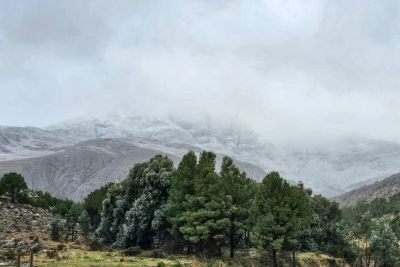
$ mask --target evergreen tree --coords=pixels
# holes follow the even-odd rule
[[[228,207],[227,213],[229,220],[229,226],[227,232],[229,238],[230,252],[230,257],[233,258],[235,249],[239,242],[250,232],[249,211],[253,203],[255,192],[255,184],[251,179],[246,177],[246,173],[242,172],[233,164],[233,160],[229,157],[224,157],[221,167],[220,176],[223,187],[221,188],[227,196],[231,196],[231,206]]]
[[[53,213],[58,214],[62,215],[60,216],[65,216],[68,212],[68,210],[65,204],[66,203],[60,202],[59,201],[56,205],[54,211],[53,209]]]
[[[294,187],[289,185],[285,180],[281,178],[277,172],[270,172],[263,180],[259,187],[255,202],[254,208],[257,214],[255,231],[260,239],[260,243],[263,247],[272,251],[273,266],[277,267],[277,254],[285,242],[292,244],[296,243],[303,232],[309,225],[313,216],[312,210],[306,196]],[[292,263],[295,265],[295,261]]]
[[[73,242],[74,240],[76,228],[76,224],[79,222],[79,218],[82,212],[82,206],[79,204],[73,204],[71,207],[71,208],[67,214],[66,215],[66,229],[65,242],[66,240],[67,242],[70,235]]]
[[[147,167],[141,173],[137,173],[135,179],[141,188],[139,197],[131,204],[130,209],[126,212],[121,230],[118,234],[115,244],[118,247],[127,247],[139,245],[143,248],[151,248],[158,247],[165,236],[167,230],[165,218],[161,215],[168,197],[168,190],[170,186],[170,180],[173,168],[173,163],[169,158],[159,155],[151,159]]]
[[[342,221],[343,216],[340,208],[337,202],[332,202],[320,195],[316,195],[310,198],[310,203],[314,212],[314,216],[311,224],[304,232],[301,238],[301,244],[303,249],[310,251],[320,251],[336,257],[341,257],[346,259],[346,261],[351,262],[355,259],[355,255],[347,239],[346,234],[351,231],[344,228]],[[307,195],[311,195],[310,191]]]
[[[375,262],[380,266],[386,267],[390,267],[399,266],[399,246],[398,241],[388,222],[382,218],[376,221],[373,226],[371,234],[371,238],[370,247],[374,257]]]
[[[8,173],[4,174],[0,181],[0,190],[1,190],[0,194],[5,193],[7,193],[6,192],[10,194],[12,199],[12,203],[15,203],[16,198],[17,200],[17,195],[21,190],[28,189],[27,185],[23,176],[14,172],[10,173]]]
[[[85,210],[84,210],[79,218],[79,224],[82,235],[85,239],[86,241],[87,239],[91,229],[91,225],[90,223],[91,219],[88,212]]]
[[[183,238],[183,235],[180,229],[185,223],[185,222],[182,216],[186,209],[184,205],[189,197],[195,195],[195,180],[197,169],[197,157],[193,151],[189,151],[188,153],[184,155],[177,169],[173,174],[171,178],[171,187],[169,193],[169,197],[167,201],[166,208],[164,212],[168,220],[171,224],[170,232],[178,238]],[[191,246],[188,242],[188,255],[191,251]]]
[[[60,221],[57,219],[53,219],[50,224],[50,236],[51,240],[55,241],[59,241],[60,237],[59,232],[59,225]]]
[[[184,185],[179,185],[180,181],[176,179],[172,179],[170,198],[168,205],[168,219],[173,225],[173,231],[178,228],[184,239],[194,244],[198,254],[206,254],[207,256],[220,255],[222,246],[226,240],[226,229],[228,229],[230,224],[228,213],[229,207],[232,207],[232,197],[226,195],[223,188],[224,184],[219,176],[215,171],[215,154],[203,151],[197,164],[194,168],[194,161],[193,152],[189,152],[178,168],[176,177],[184,177]],[[190,184],[190,188],[186,187]]]
[[[90,223],[94,229],[97,229],[100,223],[101,219],[101,213],[103,209],[103,202],[107,197],[107,193],[108,189],[115,183],[108,183],[100,188],[93,191],[85,198],[83,203],[83,207],[87,212],[90,218]]]
[[[117,184],[110,187],[107,194],[107,198],[103,202],[103,210],[101,214],[101,221],[96,231],[96,235],[100,238],[100,242],[103,243],[110,244],[116,241],[117,232],[114,229],[115,221],[115,217],[114,210],[116,206],[119,195],[123,192],[121,184]]]
[[[99,227],[96,231],[97,235],[101,237],[101,242],[111,244],[116,247],[128,247],[140,245],[144,248],[151,248],[159,246],[167,231],[166,221],[162,213],[166,201],[168,197],[168,191],[170,183],[170,179],[173,169],[173,162],[167,157],[158,155],[146,162],[135,164],[125,180],[109,189],[107,198],[103,201],[103,210]]]

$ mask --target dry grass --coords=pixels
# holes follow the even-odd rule
[[[326,255],[317,253],[307,252],[308,253],[304,253],[298,254],[298,260],[302,267],[338,267],[336,266],[345,267],[351,267],[342,259],[334,258]]]
[[[50,259],[46,253],[39,253],[34,255],[34,265],[52,267],[79,267],[88,266],[92,267],[131,266],[140,266],[155,267],[161,262],[170,267],[230,267],[249,266],[253,267],[260,266],[253,256],[247,256],[238,254],[234,259],[229,259],[228,254],[220,258],[208,259],[200,259],[194,256],[176,255],[168,255],[161,259],[149,257],[149,251],[143,251],[141,255],[135,256],[122,256],[121,251],[115,250],[110,252],[106,251],[90,251],[86,245],[69,242],[70,243],[64,243],[65,247],[62,251],[58,251],[58,259]],[[302,253],[297,256],[302,267],[349,267],[343,260],[330,257],[322,254],[310,253]],[[47,246],[56,248],[60,243],[48,241]],[[28,262],[28,256],[21,257],[21,263]]]

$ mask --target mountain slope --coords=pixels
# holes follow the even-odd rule
[[[53,153],[74,144],[70,139],[35,127],[12,127],[0,126],[0,161],[5,160],[21,158]]]
[[[128,150],[123,157],[113,156],[111,161],[115,169],[119,169],[118,160],[124,169],[133,166],[124,162],[124,158],[136,158],[136,150],[129,151],[130,145],[152,151],[157,154],[182,155],[191,149],[198,153],[204,150],[208,150],[220,155],[227,155],[239,161],[251,178],[260,179],[266,172],[277,171],[286,179],[294,181],[302,180],[307,187],[311,187],[315,193],[331,196],[341,194],[351,189],[354,184],[364,184],[400,171],[400,145],[392,142],[356,138],[345,140],[341,140],[327,148],[310,151],[284,151],[277,148],[263,137],[243,127],[219,121],[215,123],[211,120],[197,121],[183,121],[172,118],[157,119],[135,114],[113,114],[103,117],[82,117],[73,119],[41,129],[29,127],[24,128],[12,127],[1,127],[0,132],[0,161],[11,160],[15,170],[26,169],[27,162],[42,162],[44,154],[50,158],[52,153],[77,151],[77,144],[84,144],[92,140],[114,139],[126,146]],[[93,164],[110,156],[108,152],[96,153],[90,151]],[[57,164],[73,164],[78,155],[63,161],[47,162],[50,166]],[[64,179],[73,179],[74,170],[69,169],[64,172],[72,175],[63,174]],[[47,179],[60,179],[52,175],[41,175]],[[113,155],[119,152],[111,149]],[[37,159],[28,159],[33,157],[40,157]],[[18,161],[18,159],[26,159],[26,161]],[[122,146],[120,151],[125,151]],[[85,177],[88,175],[79,173]]]
[[[311,184],[316,192],[322,192],[329,196],[336,195],[341,192],[348,191],[347,187],[364,181],[377,179],[380,177],[386,177],[392,174],[400,172],[400,145],[396,143],[377,140],[363,139],[360,138],[342,142],[333,148],[315,152],[296,152],[286,156],[291,159],[297,176],[304,177],[304,182]]]
[[[232,125],[223,126],[211,123],[210,121],[200,122],[189,122],[179,121],[173,118],[165,119],[156,119],[134,114],[123,115],[113,114],[102,118],[88,117],[83,117],[69,120],[46,128],[49,132],[71,139],[82,141],[99,138],[128,138],[141,139],[143,143],[152,144],[157,144],[167,147],[181,149],[184,147],[194,147],[219,153],[231,156],[239,160],[253,163],[267,171],[275,170],[285,173],[290,173],[290,161],[284,158],[279,150],[272,144],[258,135],[248,130]]]
[[[124,139],[97,139],[79,143],[69,148],[64,151],[45,156],[27,159],[0,162],[0,175],[9,172],[14,171],[22,174],[25,178],[29,187],[36,190],[48,191],[53,195],[62,198],[68,198],[76,200],[82,200],[87,194],[96,189],[109,182],[116,182],[120,181],[126,177],[130,168],[136,163],[145,161],[158,154],[168,155],[177,165],[184,153],[174,150],[159,150],[146,148],[139,145],[135,145],[132,140]],[[262,169],[252,164],[235,160],[234,162],[241,170],[245,171],[255,179],[259,180],[266,174]],[[217,155],[217,167],[221,163],[223,155]]]
[[[400,172],[391,176],[380,181],[376,181],[375,183],[368,185],[363,186],[357,189],[352,190],[339,196],[332,197],[331,200],[337,201],[340,205],[344,205],[356,202],[356,201],[366,197],[371,198],[388,198],[393,195],[400,192]]]

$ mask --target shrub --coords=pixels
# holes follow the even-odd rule
[[[97,251],[101,249],[102,247],[102,245],[99,238],[95,236],[92,236],[89,240],[88,244],[91,251]]]
[[[163,252],[161,251],[163,250],[157,249],[153,250],[151,252],[151,257],[156,258],[163,258],[164,256]]]
[[[49,258],[51,259],[58,258],[58,254],[57,251],[53,250],[48,250],[46,253]]]
[[[59,241],[60,237],[59,228],[59,223],[60,223],[58,219],[53,219],[50,224],[50,236],[51,240],[55,241]]]
[[[181,263],[178,261],[174,262],[172,265],[171,263],[171,267],[183,267]]]
[[[157,267],[166,267],[166,264],[165,263],[161,261],[162,262],[158,262],[157,265]]]
[[[141,248],[138,246],[134,246],[136,247],[131,247],[123,251],[122,254],[126,256],[136,256],[140,254],[141,252]]]

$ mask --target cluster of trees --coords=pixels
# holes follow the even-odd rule
[[[385,266],[389,267],[394,266],[399,266],[400,258],[400,251],[398,241],[400,237],[400,214],[399,210],[400,204],[400,194],[396,194],[388,199],[379,198],[371,201],[367,199],[361,199],[354,204],[343,208],[343,224],[346,230],[349,234],[349,238],[356,254],[356,266]]]
[[[13,172],[4,174],[0,181],[0,195],[7,193],[11,196],[11,202],[14,203],[29,204],[33,206],[38,207],[45,209],[50,210],[55,214],[59,214],[64,217],[69,211],[74,203],[72,200],[66,199],[60,199],[52,196],[47,192],[38,191],[30,190],[29,189],[23,176],[20,174]],[[33,198],[28,195],[34,196]]]
[[[49,209],[61,216],[51,223],[50,230],[52,240],[75,240],[78,230],[86,240],[97,240],[101,243],[118,248],[126,248],[139,246],[143,249],[163,248],[177,252],[185,252],[209,257],[221,255],[222,249],[228,248],[232,258],[238,248],[261,247],[270,253],[272,266],[278,266],[278,260],[284,254],[291,253],[293,266],[296,265],[296,251],[321,251],[328,254],[345,258],[349,262],[354,262],[357,256],[346,232],[342,211],[337,204],[319,195],[312,196],[312,190],[304,188],[301,182],[295,186],[289,184],[276,172],[271,172],[258,184],[237,168],[230,157],[224,157],[219,173],[216,169],[216,155],[211,152],[203,152],[198,156],[191,150],[182,159],[176,170],[173,166],[173,162],[167,157],[159,155],[145,162],[136,164],[129,172],[127,178],[120,183],[110,183],[90,193],[81,204],[68,200],[60,200],[47,193],[36,192],[38,198],[33,202],[20,196],[19,201],[31,202],[35,205]],[[384,225],[374,232],[376,236],[387,234],[387,230]],[[16,196],[27,189],[26,184],[13,191]],[[381,247],[376,239],[371,238],[370,245]],[[9,181],[3,177],[0,183]]]
[[[101,214],[101,221],[99,226],[95,233],[100,237],[102,243],[111,244],[115,247],[125,247],[139,246],[145,249],[149,249],[160,246],[165,237],[168,233],[166,219],[163,213],[168,196],[168,192],[173,171],[173,163],[169,158],[158,155],[146,162],[135,164],[129,173],[126,179],[120,183],[113,185],[109,188],[107,197],[103,203],[103,211]]]
[[[238,248],[253,247],[262,247],[270,252],[273,266],[277,266],[280,253],[290,251],[293,256],[293,264],[296,265],[295,254],[297,250],[320,251],[343,257],[350,261],[354,260],[355,256],[351,246],[347,240],[341,223],[342,215],[338,205],[321,196],[312,196],[312,190],[304,188],[302,182],[295,186],[290,185],[276,172],[269,173],[261,183],[257,183],[248,177],[235,166],[232,159],[228,157],[224,158],[219,172],[216,171],[216,155],[211,152],[202,152],[198,158],[192,151],[184,155],[177,169],[174,170],[172,161],[166,157],[157,156],[146,162],[135,164],[123,182],[108,186],[107,197],[104,202],[99,227],[92,233],[100,238],[102,243],[121,248],[139,246],[145,249],[164,247],[172,248],[176,252],[185,252],[209,256],[221,255],[222,248],[229,248],[232,258]]]

